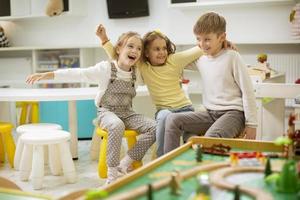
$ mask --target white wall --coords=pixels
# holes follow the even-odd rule
[[[212,8],[207,7],[204,9],[195,8],[191,9],[168,8],[168,0],[149,0],[150,13],[150,17],[145,17],[126,19],[108,19],[106,0],[85,0],[88,5],[88,10],[86,16],[82,17],[59,17],[36,19],[29,19],[13,22],[1,22],[5,29],[13,46],[68,45],[78,45],[82,46],[89,45],[98,45],[98,40],[94,35],[96,24],[103,23],[107,28],[112,41],[116,41],[117,37],[123,32],[131,30],[137,31],[143,34],[150,30],[159,29],[170,37],[173,42],[177,44],[191,44],[195,43],[195,39],[192,33],[192,28],[198,17],[206,11],[210,10],[214,10],[224,15],[227,20],[227,31],[229,39],[236,42],[279,42],[291,40],[289,32],[289,15],[292,5],[288,5],[274,6],[270,5],[254,6],[227,6]]]

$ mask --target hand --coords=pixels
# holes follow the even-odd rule
[[[105,27],[101,24],[97,27],[96,34],[100,39],[102,43],[102,45],[106,43],[108,40],[109,42],[109,40],[106,33]]]
[[[227,40],[225,40],[223,46],[225,49],[231,49],[237,51],[239,50],[237,48],[236,45],[231,42]]]
[[[245,127],[244,134],[244,139],[250,139],[255,140],[256,138],[256,128]]]
[[[45,73],[36,73],[31,75],[27,77],[26,82],[28,84],[33,84],[37,81],[48,79],[53,79],[54,77],[54,73],[52,72],[47,72]]]

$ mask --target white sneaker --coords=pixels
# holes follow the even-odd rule
[[[107,173],[107,178],[105,184],[106,185],[110,184],[115,181],[120,177],[124,175],[125,174],[120,173],[119,169],[117,168],[119,167],[109,167]]]
[[[127,154],[121,161],[119,166],[118,167],[119,172],[124,173],[122,174],[126,174],[133,170],[131,166],[131,164],[132,164],[134,160],[132,160]]]

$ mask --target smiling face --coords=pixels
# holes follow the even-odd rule
[[[210,56],[214,56],[220,52],[221,50],[226,37],[226,34],[224,33],[219,34],[215,33],[203,33],[199,34],[196,34],[196,39],[197,37],[198,44],[204,52],[205,54]]]
[[[140,59],[142,52],[142,42],[141,38],[135,36],[131,36],[133,37],[128,38],[126,42],[124,42],[124,44],[118,47],[117,47],[116,51],[118,55],[118,65],[127,69],[131,69],[129,68],[136,64],[136,62]]]
[[[145,55],[148,60],[151,64],[152,65],[157,66],[165,64],[168,54],[167,45],[165,40],[161,38],[157,38],[151,42],[148,47],[145,51]]]

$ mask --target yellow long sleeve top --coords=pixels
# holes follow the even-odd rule
[[[147,86],[152,100],[158,110],[160,109],[177,108],[181,108],[188,105],[191,105],[191,101],[187,98],[183,90],[180,85],[180,81],[183,70],[185,66],[199,58],[203,54],[201,49],[197,46],[187,50],[177,53],[169,55],[167,59],[165,64],[160,66],[155,66],[151,65],[148,61],[144,62],[138,62],[137,67],[141,75],[142,79]],[[114,48],[111,42],[106,42],[103,46],[106,52],[111,58],[115,58],[115,53]]]

